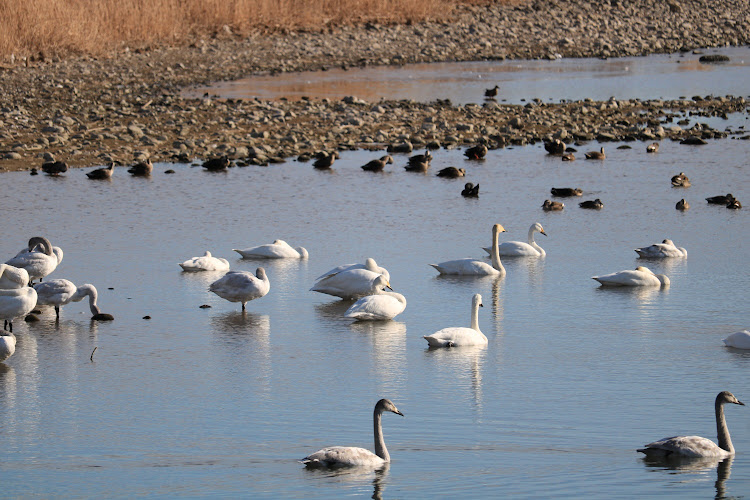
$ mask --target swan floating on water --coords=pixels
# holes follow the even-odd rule
[[[244,258],[266,258],[270,259],[289,258],[307,259],[309,255],[306,249],[302,247],[293,248],[284,240],[277,239],[272,244],[266,244],[244,249],[232,249]]]
[[[405,298],[402,294],[394,292],[382,292],[381,294],[375,295],[368,295],[357,300],[345,313],[345,317],[362,321],[365,320],[389,320],[404,311],[407,303]]]
[[[263,267],[258,267],[255,275],[246,271],[229,271],[221,278],[210,284],[209,290],[222,298],[231,302],[241,302],[243,311],[245,310],[247,302],[264,296],[270,291],[270,282]]]
[[[359,466],[378,467],[390,462],[390,457],[385,444],[382,429],[382,413],[387,411],[404,416],[389,399],[381,399],[376,404],[373,412],[374,434],[375,454],[365,448],[336,446],[324,448],[311,454],[299,461],[309,467],[336,467]]]
[[[14,257],[5,263],[18,268],[23,268],[28,272],[30,283],[37,278],[41,280],[55,270],[63,258],[63,253],[61,247],[53,247],[48,239],[41,237],[32,237],[28,243],[28,247],[23,249]]]
[[[652,458],[702,457],[721,458],[733,456],[735,452],[726,423],[723,406],[726,402],[745,406],[731,392],[723,391],[717,395],[715,402],[715,410],[718,439],[718,445],[709,439],[698,436],[677,436],[665,438],[648,444],[643,448],[636,450]]]
[[[687,252],[685,248],[680,247],[676,247],[673,241],[669,239],[665,239],[660,243],[655,244],[648,246],[635,249],[635,252],[642,258],[662,258],[683,257],[687,257]]]
[[[470,328],[462,327],[451,327],[442,329],[428,336],[424,336],[430,347],[454,347],[467,346],[486,345],[488,341],[487,337],[483,334],[479,328],[478,319],[478,311],[479,307],[483,307],[481,294],[475,294],[472,298],[471,324]]]
[[[201,271],[228,271],[230,267],[229,263],[226,259],[213,257],[210,251],[206,251],[204,255],[200,257],[194,257],[179,264],[184,271],[198,272]]]
[[[505,275],[506,271],[500,260],[498,246],[498,238],[500,232],[505,232],[505,229],[499,224],[494,224],[492,228],[492,246],[490,254],[492,261],[491,266],[485,262],[470,258],[447,261],[437,264],[429,264],[433,267],[441,274],[454,275]]]
[[[7,330],[9,325],[9,330],[12,334],[12,323],[15,318],[19,317],[23,317],[30,313],[36,306],[37,302],[37,293],[33,287],[27,287],[11,289],[0,289],[0,319],[4,320],[8,323],[3,328]]]
[[[731,347],[741,349],[750,349],[750,331],[746,330],[736,332],[723,339],[724,344],[728,347]]]
[[[11,333],[0,332],[0,362],[3,362],[15,353],[16,340],[15,336]]]
[[[389,281],[384,275],[365,269],[350,269],[322,279],[315,283],[310,290],[313,291],[338,297],[347,300],[354,300],[365,296],[382,294],[385,288],[391,289]]]
[[[60,308],[72,302],[79,302],[88,296],[90,309],[93,316],[92,319],[99,320],[110,320],[114,319],[110,314],[102,313],[97,304],[98,291],[93,284],[84,284],[77,287],[74,283],[65,279],[56,279],[34,285],[37,295],[37,305],[49,305],[54,306],[57,319],[60,315]]]
[[[509,241],[498,245],[499,256],[546,256],[545,250],[536,243],[534,239],[534,233],[538,232],[546,236],[548,236],[539,222],[532,224],[528,232],[528,243],[517,241]],[[490,255],[492,251],[491,246],[482,248]]]
[[[653,273],[651,270],[643,266],[639,266],[634,270],[626,270],[605,275],[591,277],[603,286],[670,286],[670,280],[666,275]]]
[[[376,262],[373,258],[367,258],[364,264],[352,264],[342,265],[334,268],[316,278],[315,281],[319,281],[325,278],[332,276],[341,272],[356,269],[365,269],[385,276],[388,281],[390,281],[390,274],[386,268],[378,266]]]

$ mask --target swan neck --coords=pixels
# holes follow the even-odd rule
[[[493,229],[493,238],[491,252],[491,257],[492,267],[500,272],[501,276],[502,275],[506,274],[506,271],[502,264],[500,260],[499,251],[499,231]]]
[[[97,305],[97,297],[98,295],[96,289],[93,285],[85,284],[78,287],[72,301],[79,301],[88,295],[89,299],[89,306],[91,311],[93,315],[99,314],[100,310]]]
[[[716,422],[717,428],[718,446],[731,454],[735,453],[726,422],[723,407],[723,401],[717,400],[715,404]]]
[[[375,407],[373,418],[374,428],[374,442],[375,454],[386,462],[390,462],[390,457],[386,447],[382,430],[382,416],[383,410],[379,407]]]
[[[478,317],[479,303],[474,303],[472,308],[471,317],[471,323],[470,327],[475,330],[479,332],[480,332]]]

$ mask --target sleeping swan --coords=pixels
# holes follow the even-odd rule
[[[676,247],[672,240],[668,239],[664,239],[661,243],[654,244],[649,246],[635,249],[640,258],[660,258],[683,257],[687,257],[687,252],[685,248],[680,247]]]
[[[263,267],[258,267],[255,275],[246,271],[229,271],[221,278],[210,284],[209,290],[222,298],[231,302],[241,302],[243,311],[245,310],[247,302],[264,296],[270,291],[270,282]]]
[[[656,275],[649,269],[643,266],[639,266],[634,270],[626,270],[605,275],[591,277],[597,281],[603,286],[669,286],[670,282],[669,278],[662,274]]]
[[[394,292],[382,292],[381,294],[375,295],[368,295],[357,300],[345,313],[345,317],[362,321],[365,320],[390,320],[405,310],[406,304],[406,299],[402,294]]]
[[[480,331],[478,321],[478,311],[479,307],[483,307],[481,294],[475,294],[472,299],[471,328],[461,327],[451,327],[442,329],[428,336],[424,336],[430,347],[454,347],[467,346],[486,345],[488,341],[487,337]]]
[[[383,294],[385,288],[391,289],[389,282],[383,275],[364,269],[351,269],[333,275],[316,282],[310,290],[313,291],[338,297],[347,300],[354,300],[365,296]]]
[[[295,248],[291,247],[288,243],[283,240],[277,239],[273,243],[261,245],[245,249],[232,249],[244,258],[252,259],[253,258],[266,258],[270,259],[289,258],[308,259],[308,253],[306,249],[302,247]]]
[[[500,260],[498,246],[498,237],[500,232],[505,232],[505,229],[499,224],[494,224],[492,228],[492,233],[491,266],[485,262],[478,260],[469,258],[447,261],[437,264],[429,264],[433,267],[441,274],[454,275],[474,275],[478,276],[491,275],[504,276],[506,271]]]
[[[55,270],[63,258],[63,253],[61,247],[53,247],[48,239],[41,237],[32,237],[28,243],[28,247],[23,249],[13,258],[7,261],[6,264],[16,267],[25,269],[29,275],[30,281],[43,278]]]
[[[376,261],[372,258],[367,258],[364,264],[352,264],[342,265],[334,268],[316,278],[315,281],[319,281],[325,278],[330,277],[341,272],[356,269],[365,269],[385,276],[388,281],[390,281],[390,275],[387,269],[377,265]]]
[[[213,257],[210,251],[206,251],[204,255],[200,257],[194,257],[179,264],[184,271],[198,272],[199,271],[228,271],[230,267],[229,263],[226,259]]]

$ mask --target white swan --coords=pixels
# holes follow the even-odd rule
[[[726,346],[731,347],[742,349],[750,349],[750,331],[744,330],[728,335],[723,341]]]
[[[639,266],[634,270],[626,270],[605,275],[591,277],[603,286],[670,286],[670,281],[666,275],[660,274],[655,274],[649,269],[643,266]]]
[[[311,454],[299,461],[309,467],[336,467],[357,466],[378,467],[390,462],[390,456],[387,450],[383,436],[381,419],[384,411],[388,411],[403,416],[403,415],[389,399],[380,399],[375,406],[373,415],[375,454],[365,448],[336,446],[324,448]]]
[[[16,342],[16,337],[11,333],[6,335],[4,332],[0,332],[0,362],[4,361],[14,354],[15,350]]]
[[[221,278],[210,284],[209,290],[222,298],[231,302],[242,302],[242,310],[245,310],[247,302],[264,296],[270,291],[270,282],[263,267],[258,267],[255,275],[246,271],[230,271]]]
[[[345,313],[345,317],[360,320],[389,320],[404,311],[407,303],[405,298],[402,294],[394,292],[383,292],[382,294],[376,295],[368,295],[357,300]]]
[[[352,264],[342,265],[334,268],[316,278],[315,281],[318,281],[328,277],[332,276],[341,272],[356,269],[365,269],[385,276],[388,281],[390,281],[390,275],[387,269],[377,265],[375,259],[371,258],[367,258],[364,264]]]
[[[718,439],[718,445],[709,439],[698,436],[676,436],[662,439],[648,444],[643,448],[637,450],[652,458],[701,457],[724,458],[735,454],[725,419],[723,406],[726,402],[745,406],[731,392],[723,391],[717,395],[715,402],[715,410]]]
[[[28,247],[23,249],[13,258],[7,261],[6,264],[16,267],[25,269],[29,273],[30,282],[36,279],[41,279],[50,274],[59,264],[63,258],[63,253],[61,247],[53,247],[48,239],[41,237],[32,237],[28,243]]]
[[[475,294],[472,299],[471,325],[470,328],[462,327],[451,327],[442,329],[428,336],[424,336],[430,347],[452,347],[467,346],[486,345],[488,341],[487,337],[483,334],[479,328],[478,317],[478,311],[479,307],[483,307],[481,294]]]
[[[528,243],[517,241],[510,241],[504,242],[498,246],[498,251],[500,256],[546,256],[545,250],[536,243],[534,239],[534,233],[538,232],[546,236],[548,236],[540,223],[533,223],[528,232]],[[486,252],[491,255],[492,251],[491,247],[482,247]]]
[[[676,247],[672,240],[668,239],[664,239],[661,243],[654,244],[649,246],[635,249],[635,252],[642,258],[662,258],[683,257],[687,257],[687,252],[685,248],[680,247]]]
[[[491,257],[492,264],[491,266],[485,262],[470,258],[448,261],[437,264],[429,264],[433,267],[441,274],[456,275],[505,275],[506,271],[500,260],[498,250],[498,237],[500,232],[506,231],[500,224],[495,224],[492,228],[493,242],[492,240]]]
[[[0,264],[0,289],[13,289],[27,287],[30,281],[28,273],[25,269],[16,267],[6,264]]]
[[[199,271],[228,271],[230,267],[228,260],[221,258],[213,257],[210,251],[206,251],[204,255],[200,257],[194,257],[179,264],[184,271],[198,272]]]
[[[56,313],[56,317],[59,318],[61,306],[69,304],[71,302],[78,302],[89,296],[89,306],[92,314],[96,319],[101,318],[103,314],[97,304],[98,291],[93,284],[84,284],[77,287],[74,283],[65,279],[54,279],[46,282],[35,284],[34,287],[37,293],[37,305],[49,305],[54,306]]]
[[[37,294],[33,287],[26,287],[14,289],[0,289],[0,319],[5,320],[10,327],[9,331],[12,332],[12,322],[14,318],[25,316],[33,310],[37,302]]]
[[[244,249],[232,249],[244,258],[266,258],[270,259],[287,258],[292,258],[307,259],[309,255],[306,249],[302,247],[293,248],[288,243],[283,240],[278,239],[270,244],[266,244]]]
[[[346,300],[354,300],[365,296],[382,294],[385,288],[391,289],[388,279],[383,275],[364,269],[350,269],[352,270],[343,271],[316,282],[310,290],[317,292],[339,297]]]

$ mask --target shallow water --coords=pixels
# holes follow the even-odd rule
[[[606,100],[613,96],[619,99],[673,99],[712,94],[716,96],[749,96],[747,83],[750,79],[750,49],[746,47],[727,47],[719,49],[707,49],[704,54],[723,54],[731,57],[728,63],[708,64],[699,62],[700,54],[691,53],[605,59],[514,60],[479,62],[438,63],[327,70],[318,72],[284,73],[272,76],[255,76],[189,90],[186,95],[197,97],[206,93],[225,98],[298,99],[304,97],[340,99],[346,96],[355,96],[369,102],[408,99],[425,102],[449,98],[454,104],[483,103],[484,89],[500,85],[497,101],[517,104],[537,98],[548,101],[595,99]]]
[[[368,174],[358,168],[379,153],[344,152],[329,173],[298,162],[209,173],[198,167],[158,164],[150,179],[133,178],[118,166],[111,182],[88,180],[81,169],[59,178],[3,172],[3,229],[2,254],[10,258],[34,235],[44,235],[66,252],[61,266],[50,276],[98,286],[102,310],[116,316],[113,323],[91,323],[85,303],[66,305],[57,324],[52,310],[44,310],[39,323],[16,322],[17,353],[0,366],[0,472],[6,497],[239,496],[261,498],[372,495],[393,498],[438,496],[623,497],[740,495],[750,490],[750,415],[744,407],[726,408],[737,456],[731,464],[690,463],[678,469],[644,462],[634,450],[652,440],[682,432],[716,438],[712,402],[721,389],[750,400],[750,353],[724,348],[721,338],[748,326],[746,292],[750,285],[748,211],[706,205],[704,197],[729,192],[750,204],[748,142],[726,139],[697,148],[664,141],[658,154],[647,154],[641,142],[628,151],[606,143],[607,160],[565,162],[545,155],[542,145],[491,151],[484,162],[467,162],[459,151],[437,151],[430,173],[404,172],[404,154],[382,174]],[[390,269],[392,286],[409,300],[406,310],[392,322],[353,323],[342,316],[348,304],[308,290],[316,276],[334,266],[368,258]],[[501,240],[523,240],[532,222],[541,221],[549,236],[536,238],[549,254],[543,259],[504,259],[506,278],[440,278],[428,264],[461,257],[482,258],[493,222],[505,225]],[[326,445],[372,446],[371,409],[380,397],[390,398],[406,416],[385,415],[385,435],[393,461],[387,471],[307,471],[295,460]],[[183,274],[177,263],[207,251],[230,260],[232,269],[267,268],[272,292],[248,305],[248,312],[207,292],[208,284],[222,274]],[[688,259],[645,263],[673,280],[670,289],[603,290],[589,277],[640,265],[633,249],[665,238],[689,249]],[[422,336],[447,326],[468,326],[470,299],[475,292],[485,299],[478,323],[490,342],[485,349],[428,350]],[[310,261],[241,261],[232,250],[280,239],[308,248]],[[602,211],[584,211],[570,198],[563,213],[544,213],[540,207],[552,187],[582,187],[585,199],[602,198]],[[465,166],[468,180],[481,185],[479,200],[460,197],[464,179],[444,180],[433,174],[447,165]],[[694,183],[689,189],[673,189],[668,179],[683,170]],[[682,196],[693,206],[684,214],[673,208]]]

